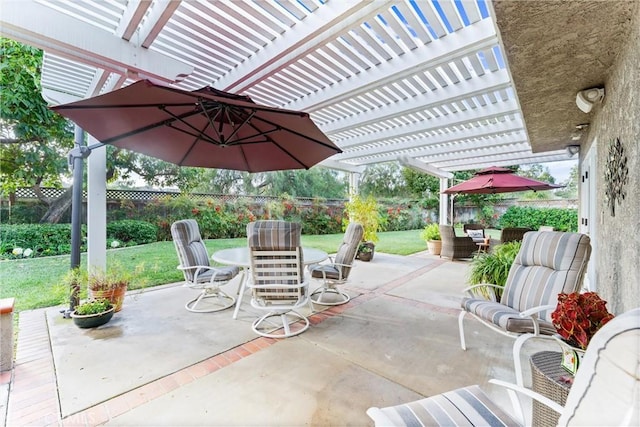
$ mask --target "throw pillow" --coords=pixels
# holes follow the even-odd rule
[[[484,242],[484,230],[467,230],[467,235],[472,238],[474,242]]]

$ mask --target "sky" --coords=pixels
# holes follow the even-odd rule
[[[565,182],[568,178],[571,170],[573,166],[578,164],[577,155],[575,159],[570,159],[572,160],[544,163],[540,164],[543,166],[548,167],[550,173],[555,179],[555,183],[561,183]]]

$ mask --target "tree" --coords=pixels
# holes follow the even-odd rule
[[[46,186],[61,187],[61,175],[67,173],[66,153],[73,147],[73,134],[70,124],[61,116],[47,108],[47,104],[41,96],[40,71],[42,60],[42,51],[5,38],[0,38],[0,54],[2,61],[0,72],[0,90],[2,94],[0,105],[0,190],[12,200],[16,189],[20,187],[31,187],[42,201],[52,208],[55,201],[47,198],[42,194],[41,187]],[[58,217],[51,217],[51,222],[57,222]]]
[[[283,194],[287,194],[293,197],[313,197],[320,196],[326,198],[343,198],[347,197],[347,184],[345,176],[337,171],[320,167],[315,167],[308,170],[292,170],[268,172],[255,174],[252,177],[252,183],[257,192],[252,194],[259,194],[273,196],[279,196]]]
[[[569,199],[574,199],[578,197],[578,184],[579,180],[578,165],[576,164],[571,168],[569,176],[562,184],[566,186],[564,188],[555,191],[556,196],[559,197]]]
[[[402,173],[401,166],[396,162],[383,163],[367,166],[361,178],[360,185],[360,193],[364,195],[371,195],[375,197],[387,197],[402,196],[408,194],[407,188]]]

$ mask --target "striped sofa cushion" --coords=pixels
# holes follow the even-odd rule
[[[510,270],[502,297],[501,303],[518,311],[522,311],[541,305],[555,305],[557,301],[557,295],[562,292],[567,293],[575,292],[580,289],[591,251],[590,239],[587,235],[576,233],[554,232],[527,232],[524,237],[521,248]],[[540,319],[551,322],[551,309],[540,314]]]
[[[408,403],[380,409],[388,420],[376,420],[376,425],[412,426],[515,426],[520,424],[492,402],[489,398],[476,384],[428,398]]]

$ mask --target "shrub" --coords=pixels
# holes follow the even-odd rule
[[[481,253],[473,259],[469,275],[469,284],[473,285],[478,284],[494,284],[503,287],[505,286],[509,271],[521,246],[520,240],[499,245],[490,253]],[[500,297],[501,292],[497,292],[497,297]]]
[[[436,223],[432,223],[425,226],[420,235],[422,239],[426,241],[435,240],[441,240],[441,238],[439,230],[439,225]]]
[[[536,231],[541,225],[552,226],[556,231],[576,232],[578,227],[578,216],[577,209],[542,208],[511,206],[507,210],[502,216],[499,221],[501,228],[510,227],[527,227]]]
[[[71,224],[22,224],[20,225],[3,225],[0,229],[0,257],[4,259],[12,259],[26,257],[27,252],[29,257],[49,256],[66,254],[70,253],[71,231]],[[86,227],[82,226],[82,250],[86,250],[85,242],[86,240]]]
[[[114,240],[118,241],[126,246],[134,246],[134,245],[150,243],[157,241],[157,228],[155,225],[145,221],[131,220],[121,220],[108,223],[106,228],[107,238],[109,242]]]

